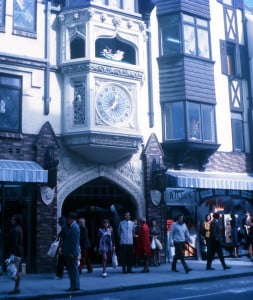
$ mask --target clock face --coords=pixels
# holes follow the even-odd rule
[[[102,120],[106,123],[110,125],[122,125],[126,124],[129,120],[132,114],[133,107],[132,106],[132,100],[130,95],[126,89],[120,85],[114,84],[107,84],[101,88],[98,92],[96,103],[96,108],[99,115]]]

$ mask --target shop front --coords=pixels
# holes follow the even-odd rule
[[[8,251],[8,233],[10,229],[10,219],[12,215],[18,215],[21,221],[24,232],[24,243],[26,266],[28,271],[34,270],[35,266],[35,243],[36,217],[35,208],[36,210],[37,188],[37,183],[47,183],[48,179],[48,173],[35,162],[27,161],[0,160],[0,212],[1,216],[0,221],[0,266],[4,266],[3,262],[6,258]]]
[[[202,224],[207,214],[212,214],[219,211],[222,215],[223,227],[223,241],[225,254],[232,255],[233,251],[233,245],[231,225],[231,220],[233,215],[238,215],[240,225],[242,229],[246,210],[253,216],[253,176],[246,174],[216,173],[212,172],[197,172],[173,171],[175,170],[166,172],[168,185],[165,190],[164,197],[167,208],[167,228],[179,213],[183,213],[191,235],[193,240],[192,247],[194,251],[188,251],[188,256],[203,258],[203,252],[205,248],[201,234]],[[242,234],[238,253],[242,255],[247,254],[248,251]]]

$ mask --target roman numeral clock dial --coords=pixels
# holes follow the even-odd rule
[[[103,86],[98,92],[96,99],[96,109],[99,116],[106,124],[114,126],[121,126],[126,125],[129,121],[132,115],[133,110],[133,106],[131,96],[127,90],[122,86],[118,84],[111,84],[111,83]]]

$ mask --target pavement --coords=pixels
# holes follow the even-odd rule
[[[69,279],[67,273],[64,274],[63,279],[58,280],[54,279],[54,274],[27,274],[23,275],[20,287],[22,292],[13,296],[7,293],[14,288],[14,281],[8,278],[6,274],[0,275],[0,300],[5,299],[9,300],[14,299],[18,300],[25,299],[52,299],[79,296],[87,296],[83,298],[89,299],[88,295],[103,294],[110,292],[162,286],[184,284],[194,282],[216,280],[221,280],[227,278],[232,278],[253,275],[253,263],[246,256],[238,258],[225,258],[226,264],[232,268],[224,271],[218,259],[214,260],[212,266],[215,270],[206,271],[206,262],[204,261],[189,259],[187,262],[192,271],[186,274],[180,262],[177,263],[177,269],[180,271],[176,273],[171,271],[171,263],[165,263],[157,267],[150,266],[150,273],[141,273],[142,267],[133,268],[134,273],[130,274],[123,274],[120,266],[114,269],[110,266],[107,270],[109,276],[105,278],[102,277],[102,267],[94,268],[93,273],[88,273],[85,269],[80,276],[80,284],[81,290],[77,292],[66,292],[65,290],[69,288]]]

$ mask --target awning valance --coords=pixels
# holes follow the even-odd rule
[[[183,171],[168,170],[167,169],[166,174],[168,177],[168,181],[170,186],[178,187],[191,188],[216,189],[244,190],[251,191],[253,190],[253,174],[239,173],[214,172]]]
[[[48,171],[43,169],[40,165],[34,162],[30,161],[26,161],[6,160],[0,160],[0,181],[5,182],[24,182],[43,183],[47,183],[48,179]]]

